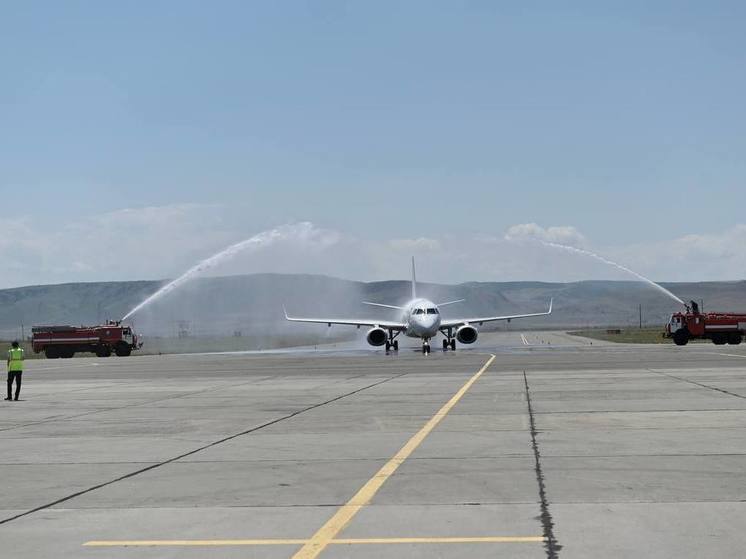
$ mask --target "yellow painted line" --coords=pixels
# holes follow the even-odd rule
[[[302,545],[308,540],[302,539],[237,539],[235,540],[152,540],[90,541],[83,544],[86,547],[182,547],[197,547],[238,546],[259,546],[282,545]]]
[[[358,539],[347,539],[343,538],[331,540],[330,544],[358,545],[363,544],[454,544],[475,543],[543,543],[546,539],[542,536],[496,536],[492,537],[425,537],[417,538],[413,537],[405,538],[380,538]]]
[[[486,536],[484,537],[412,537],[390,538],[341,538],[328,541],[328,545],[379,545],[402,544],[455,544],[478,543],[543,543],[546,539],[542,536]],[[83,545],[87,547],[208,547],[231,546],[260,546],[283,545],[302,545],[312,541],[305,539],[238,539],[234,540],[156,540],[90,541]]]
[[[471,387],[482,375],[497,357],[493,353],[488,360],[479,371],[472,376],[459,390],[365,485],[322,526],[311,538],[292,558],[297,559],[312,559],[318,556],[337,536],[360,510],[369,503],[380,488],[398,468],[414,451],[430,433],[445,417]]]

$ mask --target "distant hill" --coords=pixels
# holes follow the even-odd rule
[[[134,315],[132,322],[145,335],[176,336],[182,334],[212,336],[234,335],[282,335],[305,326],[285,323],[282,314],[283,303],[291,314],[331,317],[369,317],[394,318],[397,312],[361,305],[362,300],[395,304],[403,303],[410,297],[409,281],[357,282],[322,276],[301,275],[258,274],[197,279]],[[419,293],[438,302],[464,298],[465,302],[443,308],[446,317],[544,311],[550,298],[555,298],[555,313],[548,318],[524,320],[509,326],[523,329],[548,327],[557,328],[638,324],[638,304],[643,305],[643,321],[649,325],[662,325],[679,305],[643,283],[618,281],[585,281],[570,283],[518,282],[473,282],[456,285],[419,284]],[[157,290],[164,282],[150,281],[132,281],[35,286],[0,290],[0,338],[19,337],[22,326],[43,324],[91,324],[122,317],[131,308]],[[746,281],[729,282],[667,283],[663,285],[685,300],[704,300],[704,310],[746,310]]]

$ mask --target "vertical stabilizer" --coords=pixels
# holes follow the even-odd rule
[[[416,299],[417,298],[416,289],[416,277],[415,264],[415,260],[413,256],[412,259],[412,299]]]

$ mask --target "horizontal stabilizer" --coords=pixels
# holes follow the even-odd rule
[[[439,303],[438,302],[436,306],[440,307],[457,303],[463,302],[467,299],[458,299],[460,300],[456,300],[445,302]]]

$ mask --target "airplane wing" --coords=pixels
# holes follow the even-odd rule
[[[508,320],[541,316],[552,314],[553,300],[550,300],[549,308],[547,312],[515,315],[484,317],[443,320],[441,323],[441,328],[457,327],[468,323],[471,324],[481,324],[485,322],[490,322],[504,320]]]
[[[304,318],[290,317],[284,308],[286,320],[294,322],[317,323],[326,324],[330,326],[333,324],[345,325],[377,327],[399,331],[406,330],[406,324],[399,322],[369,319],[348,319],[326,318]]]

